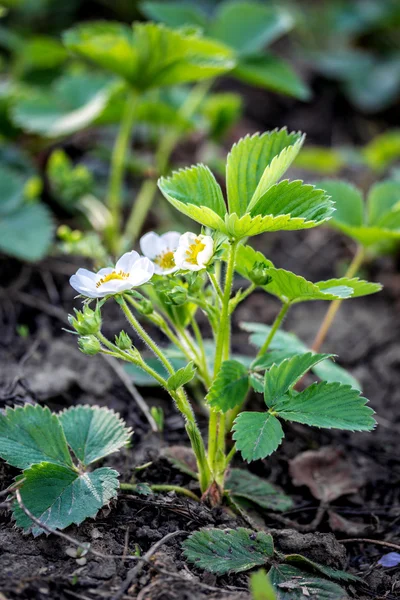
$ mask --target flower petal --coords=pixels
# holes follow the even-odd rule
[[[186,233],[180,236],[179,242],[179,246],[183,246],[187,248],[191,245],[196,243],[196,240],[199,236],[191,232],[186,232]]]
[[[76,274],[70,277],[70,284],[78,293],[91,298],[95,298],[100,297],[94,281],[85,276],[80,275]]]
[[[206,266],[212,258],[214,251],[214,244],[213,239],[209,236],[201,236],[201,240],[205,247],[202,251],[198,253],[197,258],[197,262],[199,265]]]
[[[125,253],[117,262],[115,268],[117,272],[121,271],[125,273],[130,273],[135,263],[139,260],[140,256],[137,252],[133,250],[133,251]]]
[[[187,257],[186,253],[188,248],[189,247],[180,244],[177,250],[175,251],[174,256],[175,263],[176,265],[179,269],[184,268],[183,265]]]
[[[179,232],[171,231],[160,236],[160,240],[162,245],[162,250],[164,251],[168,250],[170,251],[174,251],[178,248],[181,235]]]
[[[150,259],[154,259],[161,253],[162,249],[162,244],[160,236],[156,232],[150,231],[140,238],[140,248],[144,256]]]

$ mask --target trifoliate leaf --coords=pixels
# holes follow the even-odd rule
[[[267,510],[282,511],[290,509],[293,505],[292,499],[281,491],[278,487],[244,469],[231,469],[228,476],[225,486],[235,501],[242,498],[250,501]]]
[[[186,558],[197,566],[210,572],[220,575],[231,572],[241,572],[266,563],[273,555],[274,549],[272,536],[262,531],[256,532],[240,527],[236,529],[202,529],[193,533],[183,542],[184,554]]]
[[[64,75],[59,79],[46,91],[36,91],[20,98],[14,105],[12,113],[13,121],[24,130],[51,138],[69,135],[86,127],[94,122],[105,109],[115,88],[115,81],[103,75],[87,74]]]
[[[269,53],[265,54],[257,54],[250,56],[241,57],[232,75],[248,84],[267,89],[303,100],[308,100],[311,95],[310,89],[300,78],[289,63],[284,60]]]
[[[66,439],[60,422],[57,416],[50,411],[47,407],[35,406],[27,404],[23,407],[18,407],[14,409],[7,408],[4,413],[0,413],[0,457],[13,466],[21,469],[25,469],[36,463],[46,462],[65,467],[72,467],[72,460],[68,448]]]
[[[133,432],[125,426],[123,421],[118,414],[107,408],[94,406],[82,405],[80,406],[72,407],[60,413],[59,418],[67,440],[68,444],[81,463],[86,466],[112,453],[117,451],[128,443]]]
[[[266,371],[264,382],[264,396],[267,407],[275,406],[276,402],[285,394],[294,387],[294,386],[313,366],[328,358],[330,358],[334,355],[326,354],[315,354],[310,352],[304,354],[296,355],[290,358],[285,359],[279,364],[272,365],[270,369]]]
[[[267,574],[264,569],[259,569],[259,570],[250,574],[250,586],[251,596],[253,600],[277,600],[274,588]]]
[[[259,2],[238,0],[230,0],[221,3],[217,8],[216,13],[208,30],[210,37],[218,40],[235,49],[239,55],[248,55],[262,50],[293,27],[294,21],[290,13],[277,7],[263,4]]]
[[[196,373],[196,369],[193,362],[189,362],[186,366],[180,369],[174,374],[168,378],[167,383],[168,389],[175,391],[182,386],[186,385],[189,382],[195,377]]]
[[[249,376],[247,367],[235,360],[228,360],[223,362],[221,368],[212,384],[210,389],[206,397],[207,402],[211,408],[224,413],[243,403],[249,388]]]
[[[273,453],[278,447],[282,441],[284,434],[280,423],[278,419],[270,413],[250,412],[241,412],[235,420],[233,427],[233,438],[236,443],[236,448],[241,452],[243,459],[249,462],[263,458]]]
[[[348,596],[344,589],[335,583],[324,579],[311,576],[296,568],[289,565],[278,565],[271,568],[269,572],[269,577],[277,595],[277,600],[309,600],[313,598],[320,600],[348,600]]]
[[[23,472],[24,482],[20,492],[23,504],[35,517],[53,529],[63,529],[72,524],[79,524],[87,518],[96,516],[97,512],[116,495],[118,487],[118,473],[110,468],[99,468],[92,472],[82,474],[64,466],[44,462],[40,464],[35,464]],[[44,530],[37,525],[33,523],[16,501],[14,505],[14,515],[17,526],[23,528],[26,532],[31,530],[34,536],[40,535]]]
[[[354,431],[369,431],[373,429],[376,423],[373,417],[374,411],[366,405],[367,399],[361,396],[359,391],[349,386],[338,383],[330,383],[323,382],[313,384],[300,393],[283,397],[274,404],[272,408],[275,414],[284,419],[318,427],[333,428]]]
[[[172,85],[214,77],[234,68],[233,51],[218,42],[201,37],[196,33],[187,33],[170,29],[162,25],[151,23],[134,23],[133,29],[121,23],[103,22],[97,22],[78,26],[64,33],[64,42],[69,49],[105,69],[120,76],[129,82],[132,86],[141,91],[154,87]]]
[[[304,136],[299,133],[293,132],[289,133],[285,128],[261,134],[247,135],[234,144],[227,158],[226,173],[228,204],[230,213],[235,213],[240,217],[248,212],[251,202],[255,203],[269,188],[280,179],[298,153],[304,140]]]
[[[200,164],[195,166],[177,171],[167,178],[162,177],[158,184],[161,191],[168,201],[179,211],[205,226],[221,230],[225,227],[223,220],[226,213],[226,208],[221,189],[210,170],[205,166]]]

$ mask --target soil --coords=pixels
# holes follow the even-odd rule
[[[331,567],[345,568],[362,578],[363,583],[348,588],[350,597],[356,600],[379,599],[394,600],[400,596],[400,568],[384,569],[376,563],[391,548],[360,541],[340,543],[341,539],[359,537],[400,544],[400,456],[397,445],[400,432],[400,338],[398,314],[400,306],[400,276],[396,257],[388,257],[367,265],[365,276],[386,286],[380,295],[344,302],[323,348],[339,355],[339,362],[358,378],[378,417],[378,427],[371,434],[347,433],[290,425],[285,427],[286,438],[280,450],[269,459],[249,465],[251,471],[281,486],[294,499],[295,508],[281,515],[267,513],[250,515],[256,525],[270,528],[278,548],[286,553],[299,553]],[[141,497],[126,494],[79,527],[70,527],[65,533],[82,542],[89,542],[101,556],[90,554],[77,559],[71,542],[53,535],[36,538],[22,535],[14,526],[8,510],[0,511],[0,598],[9,600],[88,599],[189,600],[249,599],[246,574],[218,577],[199,571],[184,561],[180,545],[186,534],[204,526],[231,527],[247,525],[225,508],[211,509],[192,500],[172,493]],[[133,447],[104,461],[121,471],[121,481],[129,482],[134,474],[139,481],[195,486],[188,476],[175,469],[162,454],[169,445],[187,445],[182,419],[159,389],[141,388],[148,404],[162,406],[166,414],[164,435],[151,433],[149,425],[119,377],[101,357],[86,357],[77,350],[74,338],[63,331],[66,315],[74,305],[73,292],[66,279],[77,268],[72,259],[53,257],[34,267],[3,259],[0,263],[1,282],[0,367],[0,407],[38,401],[55,410],[82,403],[105,405],[117,410],[134,430]],[[306,232],[274,234],[257,239],[255,243],[274,263],[316,281],[337,275],[354,250],[341,235],[320,228]],[[338,449],[359,476],[358,491],[335,499],[315,530],[304,533],[317,514],[319,503],[305,486],[294,486],[289,473],[289,461],[303,452],[330,446]],[[251,354],[247,333],[239,328],[242,321],[272,322],[279,305],[273,298],[257,292],[238,309],[233,328],[233,350]],[[325,303],[306,303],[292,309],[284,328],[295,331],[306,342],[311,343],[326,309]],[[131,558],[138,550],[142,556],[167,534],[183,532],[162,545],[151,558],[152,568]],[[115,306],[107,305],[111,334],[125,326]],[[0,464],[0,490],[8,487],[17,471],[6,465]],[[29,336],[17,335],[17,325],[27,325]],[[253,396],[249,405],[255,409],[260,401]],[[135,471],[135,467],[151,462],[144,470]],[[285,110],[280,106],[280,120],[285,120]],[[257,115],[259,124],[271,120]],[[237,458],[235,466],[243,466]]]

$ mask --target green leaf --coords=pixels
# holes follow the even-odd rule
[[[360,392],[347,385],[336,383],[321,382],[313,384],[303,391],[292,396],[286,396],[277,401],[272,407],[275,414],[284,419],[318,427],[333,428],[354,431],[370,431],[375,427],[376,423],[373,417],[374,411],[366,405],[367,401],[364,397],[360,396]]]
[[[267,481],[243,469],[231,469],[228,476],[225,487],[233,497],[234,500],[242,498],[250,501],[267,510],[282,511],[288,510],[293,506],[293,502],[291,498],[285,494],[278,488]]]
[[[19,259],[32,262],[42,259],[47,253],[50,248],[53,236],[53,225],[49,210],[41,204],[26,204],[4,216],[0,215],[0,251]]]
[[[310,89],[300,78],[293,69],[290,64],[280,58],[268,53],[269,54],[257,54],[240,58],[237,65],[232,74],[234,76],[245,83],[297,98],[301,100],[308,100],[311,95]]]
[[[186,366],[180,369],[175,373],[168,378],[167,383],[169,389],[174,391],[190,382],[196,375],[196,369],[193,362],[189,362]]]
[[[210,37],[217,39],[236,50],[237,54],[244,55],[263,50],[265,46],[270,44],[292,28],[294,24],[294,20],[288,12],[273,6],[267,6],[259,2],[236,0],[228,0],[220,4],[208,31]]]
[[[125,79],[138,90],[142,91],[150,88],[189,82],[217,76],[233,68],[234,64],[232,51],[220,43],[200,37],[197,33],[187,33],[176,31],[155,23],[134,23],[133,29],[120,23],[98,22],[81,25],[64,33],[64,42],[70,50]]]
[[[333,224],[340,228],[343,225],[353,227],[361,227],[364,223],[364,202],[360,191],[353,185],[345,181],[333,180],[323,180],[316,183],[317,186],[325,190],[335,204],[335,211],[331,220],[331,224]]]
[[[235,360],[227,360],[222,363],[221,368],[213,382],[206,397],[207,402],[211,408],[224,413],[243,403],[249,388],[249,376],[247,367]]]
[[[400,129],[389,129],[382,134],[375,137],[363,148],[363,154],[369,167],[379,172],[383,172],[396,160],[400,157]]]
[[[185,3],[179,2],[157,2],[149,1],[140,4],[140,8],[146,17],[152,20],[162,22],[172,28],[178,28],[190,25],[205,28],[207,23],[205,15],[199,7]]]
[[[361,383],[345,369],[331,360],[326,360],[320,363],[319,363],[312,368],[312,371],[322,380],[328,382],[335,382],[349,385],[356,390],[361,391]]]
[[[186,558],[197,566],[210,572],[220,575],[232,572],[240,572],[248,570],[256,566],[265,564],[269,558],[273,556],[274,549],[272,536],[262,531],[256,532],[240,527],[236,529],[210,529],[204,528],[191,534],[182,544]]]
[[[336,175],[345,164],[345,160],[341,153],[336,149],[319,146],[313,146],[309,145],[303,149],[296,158],[294,162],[295,167],[306,170],[327,175]]]
[[[251,272],[253,268],[256,264],[261,264],[268,268],[273,267],[273,263],[268,259],[260,252],[255,250],[252,246],[240,244],[237,249],[235,269],[242,277],[252,280],[252,276]]]
[[[285,359],[279,365],[275,364],[265,373],[264,386],[264,398],[267,406],[274,407],[281,397],[294,387],[295,384],[314,366],[324,360],[333,356],[329,354],[315,354],[310,352],[304,354],[296,355],[290,358]]]
[[[400,228],[400,182],[393,180],[386,180],[375,184],[370,188],[367,199],[367,208],[368,212],[367,217],[368,223],[372,226],[395,228]]]
[[[195,166],[177,171],[167,178],[163,177],[159,180],[158,184],[161,191],[168,201],[178,210],[203,225],[216,229],[220,229],[224,227],[223,219],[226,213],[226,208],[221,189],[210,170],[205,166],[200,164]]]
[[[334,294],[337,289],[344,287],[348,288],[352,290],[351,296],[345,296],[353,299],[382,291],[382,284],[370,282],[356,278],[351,278],[342,277],[315,283],[323,293],[330,293]]]
[[[266,457],[274,452],[278,447],[282,441],[284,434],[280,423],[278,419],[270,413],[250,412],[242,412],[237,417],[233,426],[233,438],[236,443],[236,448],[241,452],[243,459],[249,462]]]
[[[84,196],[92,192],[94,187],[94,178],[91,172],[83,165],[78,164],[74,167],[71,160],[63,150],[59,149],[53,152],[50,157],[47,164],[47,175],[52,192],[58,202],[68,210],[73,210],[80,199]]]
[[[259,570],[250,574],[250,589],[253,600],[278,600],[268,575],[267,574],[264,569],[259,569]]]
[[[313,561],[302,555],[296,554],[285,555],[285,562],[303,569],[319,573],[335,581],[349,581],[354,582],[361,580],[357,577],[344,571],[332,568]]]
[[[14,409],[7,408],[4,413],[0,413],[0,457],[13,466],[21,469],[25,469],[36,463],[46,462],[65,467],[72,467],[72,462],[67,443],[61,424],[57,416],[50,411],[47,407],[35,406],[27,404],[23,407],[18,407]]]
[[[341,284],[324,285],[329,282],[312,283],[302,277],[284,269],[271,268],[268,272],[273,280],[263,287],[266,291],[280,298],[285,303],[297,303],[306,301],[321,300],[331,301],[337,299],[342,299],[351,297],[353,293],[353,289],[345,284],[345,279]]]
[[[30,91],[15,102],[12,111],[12,116],[14,123],[26,131],[52,138],[66,136],[83,129],[93,123],[105,109],[115,89],[115,81],[103,75],[86,74],[65,75],[57,80],[47,91]]]
[[[277,600],[309,600],[313,598],[320,600],[348,600],[348,596],[344,589],[338,585],[325,579],[313,577],[296,568],[289,565],[278,565],[271,568],[269,575],[271,582],[275,589],[277,596]]]
[[[94,406],[82,405],[80,406],[72,407],[60,413],[59,418],[65,434],[68,444],[81,463],[86,466],[112,453],[117,451],[128,443],[133,432],[125,426],[123,421],[118,414],[107,408]]]
[[[65,466],[44,462],[40,464],[35,464],[23,472],[24,482],[21,491],[21,496],[24,506],[38,519],[52,529],[63,529],[74,523],[78,525],[87,518],[96,516],[97,512],[117,494],[118,485],[117,472],[109,468],[99,468],[92,472],[81,474]],[[34,536],[38,536],[46,530],[33,523],[17,503],[14,503],[14,515],[17,526],[23,528],[25,532],[31,530]]]
[[[247,212],[252,199],[257,199],[279,180],[296,156],[304,140],[304,136],[299,133],[293,132],[289,133],[285,128],[261,134],[247,135],[234,144],[227,158],[226,177],[229,213],[236,213],[240,218]]]
[[[242,98],[237,93],[217,93],[208,95],[200,108],[202,114],[206,118],[208,125],[208,132],[210,137],[216,141],[220,141],[227,133],[231,128],[239,119],[242,113],[243,105]]]

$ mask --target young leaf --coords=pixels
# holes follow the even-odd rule
[[[135,23],[132,30],[129,26],[120,23],[96,22],[79,26],[64,33],[64,42],[70,50],[127,80],[132,86],[141,91],[151,88],[194,81],[219,75],[235,67],[232,50],[215,41],[205,39],[194,33],[187,33],[170,29],[164,26],[153,23]]]
[[[239,572],[248,570],[256,566],[265,564],[269,558],[273,556],[274,549],[272,536],[262,531],[256,532],[240,527],[236,529],[202,529],[193,533],[183,542],[184,554],[186,558],[197,566],[210,572],[220,575],[231,572]]]
[[[63,529],[72,524],[79,524],[87,518],[96,516],[98,510],[116,496],[118,485],[118,473],[110,468],[99,468],[92,472],[81,474],[65,466],[43,462],[39,464],[35,464],[23,472],[24,481],[21,491],[21,496],[24,506],[38,519],[53,529]],[[13,508],[16,525],[27,531],[31,530],[34,536],[40,535],[44,530],[32,522],[16,501]]]
[[[221,368],[212,384],[210,389],[205,399],[213,409],[224,413],[243,403],[249,388],[249,376],[247,367],[235,360],[228,360],[223,362]]]
[[[375,427],[376,423],[373,417],[374,411],[366,405],[367,401],[364,397],[360,396],[360,392],[347,385],[322,382],[313,384],[303,391],[292,396],[284,396],[273,405],[273,412],[283,419],[319,427],[332,428],[354,431],[370,431]]]
[[[228,0],[220,4],[208,31],[210,37],[217,39],[236,50],[239,55],[248,55],[262,50],[292,28],[294,21],[289,13],[274,6],[267,6],[259,2],[238,0]]]
[[[117,451],[128,443],[132,434],[131,430],[124,426],[124,423],[118,414],[107,408],[102,408],[95,406],[82,405],[80,406],[72,407],[60,413],[59,418],[68,444],[81,463],[86,466],[112,453]]]
[[[193,362],[189,362],[186,366],[180,369],[174,374],[169,377],[167,381],[168,389],[175,391],[182,386],[186,385],[189,382],[195,377],[196,373],[196,369]]]
[[[224,229],[224,224],[223,220],[226,213],[226,208],[221,189],[210,170],[205,165],[199,165],[177,171],[167,178],[162,177],[158,184],[161,191],[168,201],[179,211],[205,226],[215,229]]]
[[[304,140],[304,136],[295,132],[290,133],[284,128],[261,134],[257,133],[251,136],[247,135],[234,144],[227,158],[226,173],[228,204],[230,213],[236,213],[239,217],[245,214],[257,190],[257,198],[280,179],[298,153]]]
[[[255,475],[244,469],[231,469],[226,482],[226,488],[232,496],[235,501],[243,498],[250,501],[267,510],[282,511],[288,510],[293,506],[293,502],[291,498],[285,494],[278,488],[267,481]]]
[[[334,355],[326,354],[314,354],[310,352],[298,355],[286,359],[278,365],[274,364],[265,374],[264,385],[264,396],[267,406],[271,407],[275,407],[277,401],[285,394],[294,387],[294,386],[313,366],[328,358],[330,358]]]
[[[348,600],[348,596],[344,589],[338,585],[325,579],[313,577],[296,568],[289,565],[278,565],[271,568],[269,575],[271,582],[275,589],[278,600],[309,600],[311,597],[319,600]]]
[[[264,569],[259,569],[259,570],[250,574],[250,589],[252,597],[252,600],[277,600],[277,595],[276,597],[275,591],[267,574]]]
[[[63,467],[72,467],[72,460],[68,448],[66,439],[58,417],[46,407],[27,404],[23,407],[18,407],[14,409],[7,408],[4,413],[0,413],[0,457],[13,466],[21,469],[25,469],[36,463],[48,462]]]
[[[278,419],[270,413],[250,412],[242,412],[237,417],[233,426],[233,438],[236,443],[236,448],[241,452],[243,459],[249,462],[263,458],[273,453],[278,447],[282,441],[284,434],[280,423]]]

